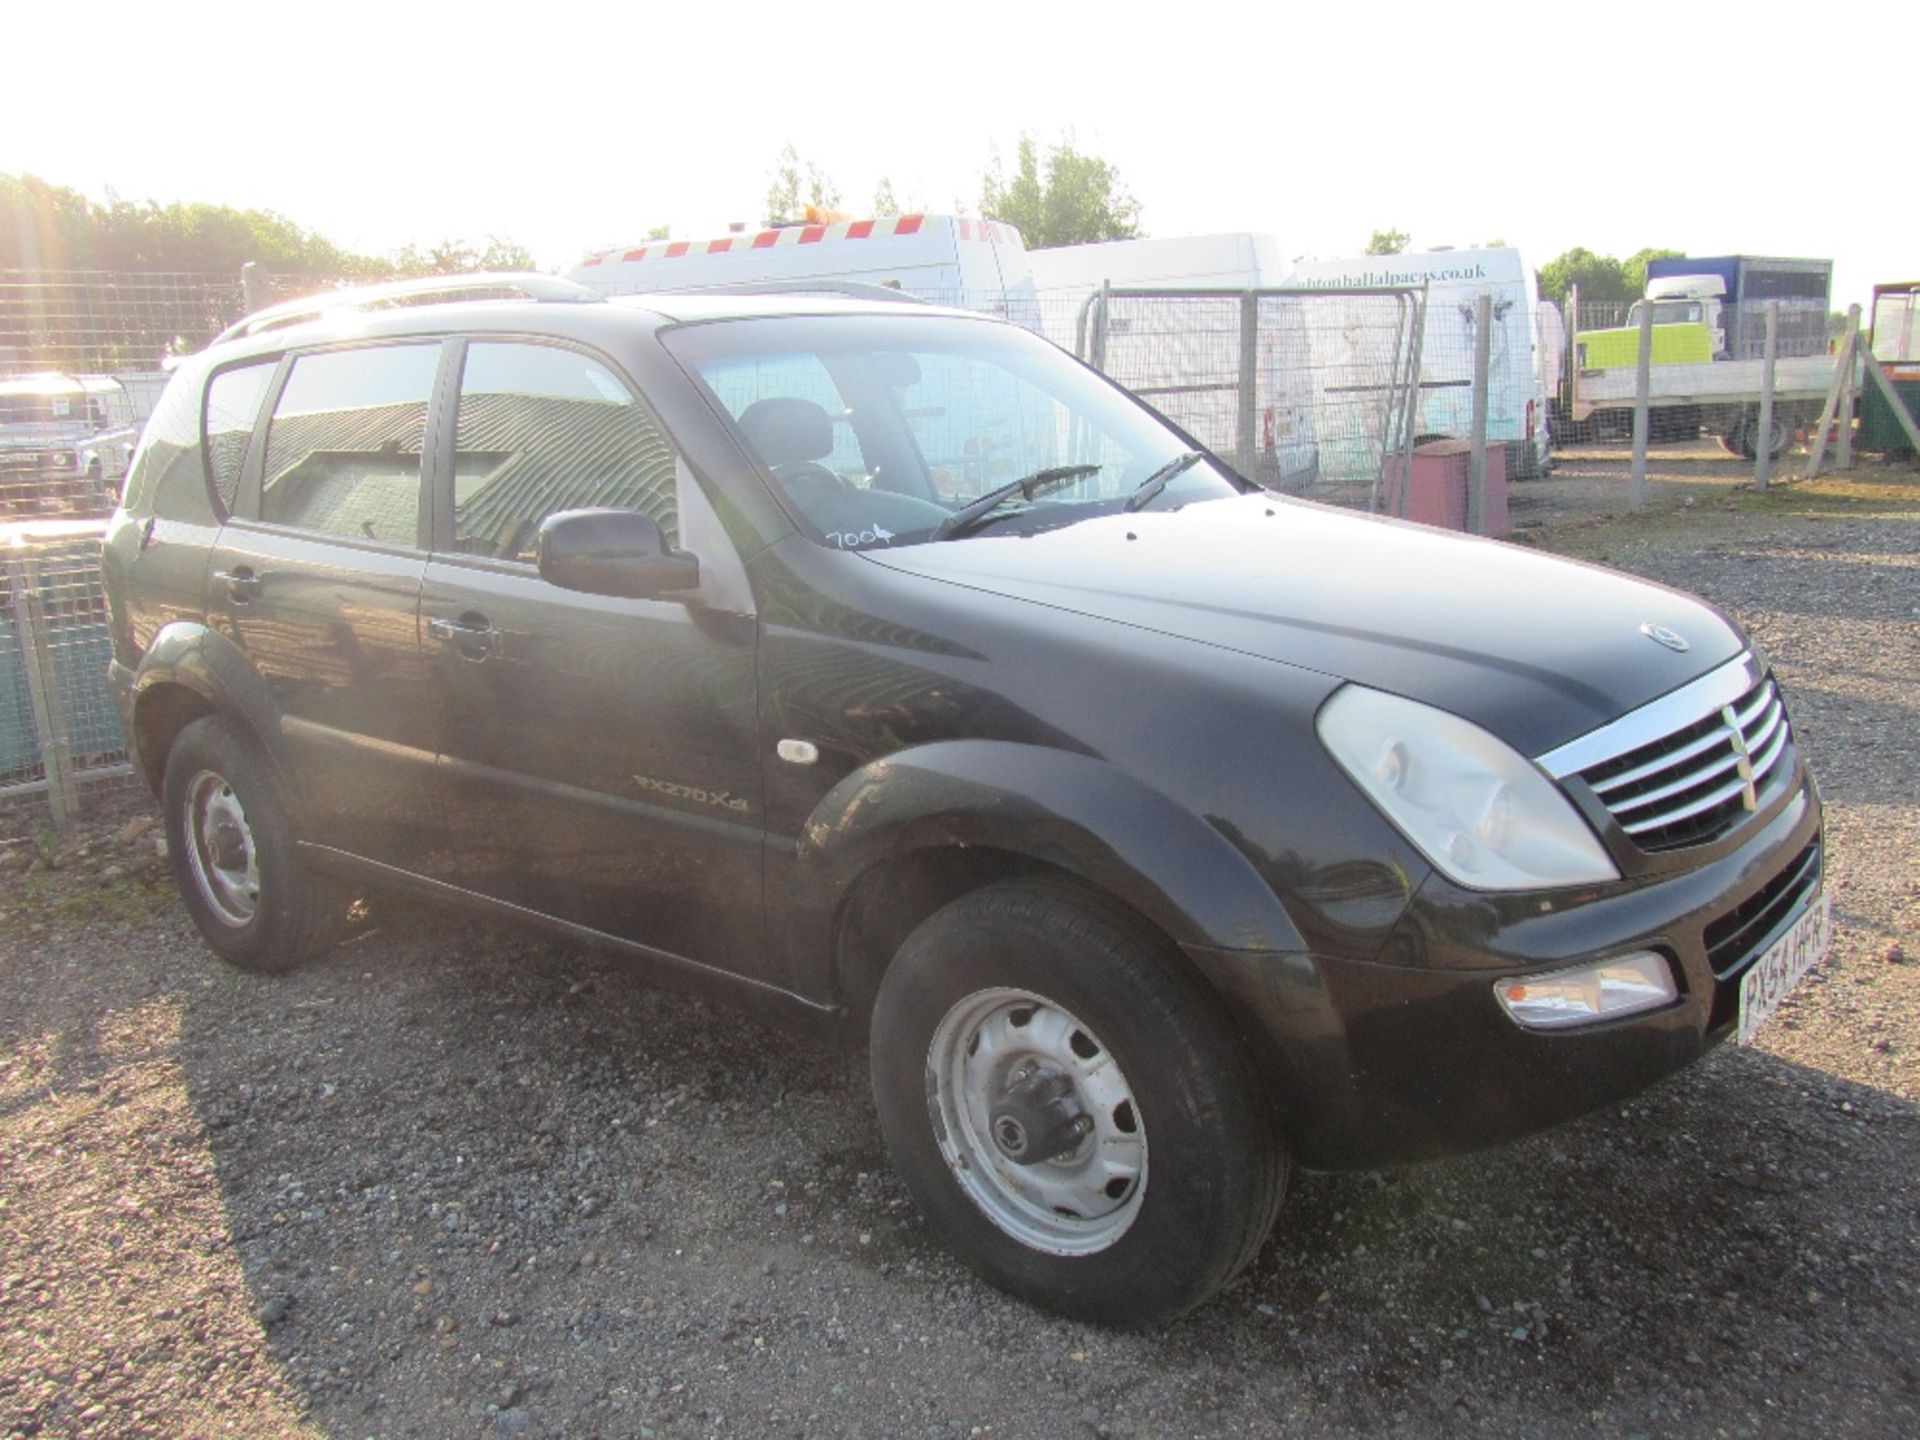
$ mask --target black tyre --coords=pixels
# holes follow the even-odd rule
[[[191,917],[209,945],[230,965],[256,972],[282,972],[323,951],[336,937],[345,909],[337,889],[299,864],[291,822],[254,742],[239,725],[225,717],[212,715],[184,727],[168,754],[162,787],[165,825],[173,873]]]
[[[1743,418],[1729,435],[1722,437],[1722,445],[1745,459],[1754,460],[1758,456],[1761,437],[1758,414],[1754,413]],[[1787,415],[1776,409],[1770,434],[1769,459],[1778,460],[1789,451],[1794,435],[1794,427]]]
[[[872,1016],[872,1075],[881,1124],[896,1165],[934,1229],[991,1283],[1075,1319],[1136,1324],[1173,1316],[1208,1299],[1250,1262],[1269,1231],[1284,1192],[1288,1163],[1265,1099],[1216,997],[1189,974],[1157,933],[1077,887],[1045,879],[1002,882],[954,900],[912,932],[883,979]]]
[[[1769,450],[1769,459],[1776,461],[1785,456],[1793,447],[1796,436],[1796,423],[1793,415],[1777,408],[1774,415]],[[1753,434],[1753,451],[1757,456],[1760,433],[1756,416]]]

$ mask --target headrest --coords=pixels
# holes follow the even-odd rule
[[[823,460],[830,454],[834,446],[833,423],[826,410],[816,403],[796,397],[773,397],[756,401],[740,416],[738,422],[749,443],[769,468],[800,462]]]

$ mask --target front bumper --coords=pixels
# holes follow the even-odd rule
[[[1370,1167],[1436,1157],[1516,1138],[1629,1096],[1695,1059],[1734,1031],[1739,976],[1809,906],[1821,883],[1821,807],[1812,783],[1802,773],[1798,790],[1733,851],[1687,872],[1647,878],[1622,890],[1555,906],[1536,896],[1489,897],[1432,880],[1421,889],[1379,961],[1194,949],[1192,957],[1226,995],[1255,1053],[1264,1061],[1297,1161],[1313,1169]],[[1680,998],[1662,1009],[1583,1027],[1549,1032],[1523,1029],[1503,1012],[1492,990],[1495,979],[1640,950],[1658,951],[1673,964]]]

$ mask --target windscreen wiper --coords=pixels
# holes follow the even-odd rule
[[[947,540],[973,529],[1005,502],[1017,495],[1031,501],[1039,490],[1064,482],[1084,478],[1098,472],[1102,467],[1097,464],[1076,464],[1043,469],[989,491],[952,513],[931,532],[929,541]]]
[[[1141,482],[1123,508],[1128,512],[1137,511],[1157,497],[1170,481],[1205,457],[1204,452],[1194,450],[1183,453],[1158,469]]]

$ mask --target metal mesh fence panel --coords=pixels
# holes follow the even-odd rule
[[[1238,444],[1241,307],[1239,297],[1183,296],[1146,296],[1120,293],[1091,313],[1082,356],[1219,454],[1233,458]]]
[[[0,795],[44,779],[39,737],[26,667],[31,652],[23,626],[15,618],[15,607],[10,602],[0,612]]]
[[[1362,486],[1370,503],[1389,456],[1402,450],[1419,426],[1412,383],[1419,363],[1421,303],[1415,292],[1329,292],[1263,297],[1259,303],[1259,354],[1255,477],[1292,490],[1311,483],[1321,498],[1359,498]]]
[[[58,525],[14,533],[0,554],[4,567],[0,621],[0,795],[51,790],[57,818],[75,798],[77,787],[103,781],[125,781],[133,772],[107,680],[111,646],[100,568],[100,525]]]
[[[158,371],[167,355],[199,349],[245,308],[238,276],[86,271],[61,272],[0,270],[0,365],[9,371],[48,371],[94,373]]]
[[[168,360],[198,350],[248,309],[247,288],[238,275],[0,270],[0,521],[27,518],[104,518],[115,505],[139,432],[166,385]],[[339,283],[333,276],[263,275],[255,298],[282,299],[313,293]]]
[[[1417,359],[1419,295],[1412,291],[1114,291],[1083,298],[1072,339],[1080,355],[1261,483],[1326,499],[1373,504],[1387,457],[1403,448],[1410,437],[1411,378]]]

